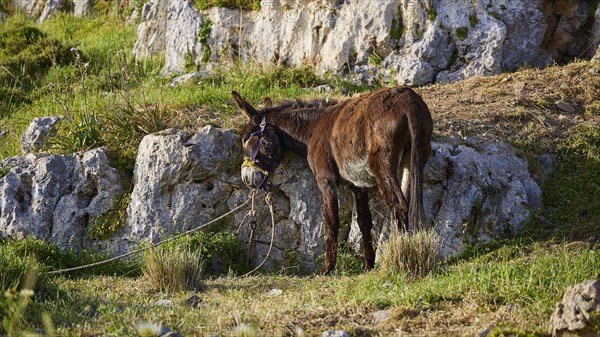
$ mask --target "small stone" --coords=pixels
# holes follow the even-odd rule
[[[576,111],[574,106],[571,104],[567,102],[562,100],[559,100],[555,102],[555,105],[560,109],[568,113],[573,113]]]
[[[192,72],[194,73],[190,73],[173,78],[170,85],[172,87],[178,86],[184,84],[193,83],[197,83],[201,80],[206,78],[210,76],[210,74],[206,72]]]
[[[198,296],[195,294],[188,298],[186,302],[186,303],[193,308],[197,308],[202,302],[202,299]]]
[[[389,320],[392,316],[392,310],[390,309],[386,309],[388,310],[380,310],[373,313],[373,320],[376,324],[377,323],[383,322]]]
[[[182,335],[176,332],[172,331],[173,330],[169,327],[165,326],[161,326],[160,333],[160,337],[183,337]]]
[[[173,304],[172,300],[168,300],[164,299],[163,300],[159,300],[154,303],[153,305],[155,306],[172,307],[173,305]]]
[[[344,330],[339,330],[333,331],[329,330],[322,333],[322,337],[350,337],[350,333]]]
[[[267,294],[267,296],[278,296],[282,294],[283,292],[283,290],[281,289],[273,288],[275,289],[271,289]]]

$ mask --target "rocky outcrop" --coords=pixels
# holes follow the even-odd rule
[[[2,163],[2,167],[9,172],[0,181],[0,231],[6,235],[18,238],[32,236],[57,243],[60,248],[77,250],[93,245],[86,234],[94,220],[111,209],[115,199],[123,193],[124,187],[117,170],[111,167],[105,149],[99,148],[81,154],[61,155],[29,155],[9,159]]]
[[[95,219],[111,210],[124,189],[117,171],[111,167],[104,149],[95,149],[79,155],[27,155],[2,162],[2,169],[9,172],[0,181],[0,233],[17,237],[29,235],[54,241],[63,249],[95,248],[111,254],[128,252],[143,242],[157,242],[169,236],[195,228],[233,209],[248,199],[250,191],[242,183],[239,175],[240,153],[239,136],[231,131],[206,126],[196,133],[170,129],[144,137],[140,145],[133,175],[133,189],[128,207],[125,226],[107,241],[94,240],[88,234]],[[466,145],[434,143],[432,155],[425,169],[424,203],[427,221],[434,224],[444,239],[441,255],[448,256],[460,253],[468,244],[488,241],[502,236],[515,234],[527,220],[531,211],[541,207],[540,189],[529,174],[526,160],[517,157],[511,147],[502,143],[471,143]],[[274,249],[265,267],[273,269],[296,267],[300,273],[314,272],[324,251],[324,235],[320,196],[311,171],[305,159],[288,152],[272,178],[275,225]],[[235,213],[212,225],[209,230],[237,230],[251,257],[258,264],[266,256],[271,239],[271,215],[260,193],[254,203],[257,227],[250,240],[251,229],[245,218],[247,210]],[[340,216],[343,227],[340,239],[349,241],[352,247],[359,250],[360,244],[352,198],[347,187],[342,186],[340,193]],[[374,189],[370,191],[375,237],[385,241],[389,230],[389,212]]]
[[[362,81],[372,81],[376,79],[410,85],[455,81],[476,75],[485,75],[514,70],[525,65],[539,67],[584,56],[595,39],[589,28],[600,20],[589,2],[584,0],[541,1],[537,0],[466,1],[462,0],[436,1],[416,1],[398,0],[330,2],[320,1],[263,0],[259,11],[218,8],[198,11],[191,2],[183,0],[153,0],[145,4],[134,53],[139,58],[160,53],[165,55],[165,74],[185,71],[186,65],[244,60],[266,64],[289,65],[313,65],[318,71],[351,72],[354,79]]]
[[[600,335],[600,281],[596,280],[591,280],[583,283],[569,286],[566,290],[561,302],[557,303],[555,310],[551,318],[549,332],[552,336],[596,336]]]

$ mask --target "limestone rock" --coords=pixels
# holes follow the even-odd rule
[[[373,313],[373,320],[376,324],[377,323],[383,322],[386,321],[393,317],[392,316],[393,313],[391,309],[386,309],[388,310],[379,310]]]
[[[230,185],[231,175],[229,171],[235,172],[231,158],[240,152],[236,135],[229,131],[222,132],[212,127],[208,126],[193,136],[187,132],[171,129],[144,137],[140,145],[134,171],[134,186],[128,212],[125,240],[133,245],[146,240],[154,242],[174,233],[189,230],[207,222],[228,211],[227,203],[232,191]]]
[[[350,337],[350,333],[344,330],[329,330],[322,333],[322,337]]]
[[[22,137],[22,149],[24,153],[35,152],[39,151],[41,149],[48,139],[49,135],[51,135],[54,130],[55,125],[61,120],[61,117],[38,117],[33,119],[33,120],[25,131]]]
[[[58,12],[66,12],[74,15],[80,17],[90,14],[94,8],[94,0],[47,0],[43,1],[39,0],[13,0],[14,4],[21,9],[28,15],[37,18],[38,22],[42,22],[48,19]]]
[[[32,154],[16,159],[9,160],[7,164],[10,170],[0,181],[0,232],[19,238],[26,236],[31,236],[52,241],[64,250],[77,250],[90,245],[89,240],[85,234],[92,222],[100,215],[110,210],[116,197],[123,193],[124,188],[117,170],[111,167],[104,148],[98,148],[81,154],[38,156]]]
[[[551,318],[549,332],[553,336],[598,336],[600,332],[598,329],[600,322],[600,281],[596,280],[591,280],[583,283],[569,286],[566,290],[561,302],[556,304],[556,308]]]
[[[201,72],[197,71],[197,72],[190,73],[173,78],[170,85],[171,86],[173,87],[190,83],[196,83],[196,84],[201,80],[207,78],[210,74],[206,72]]]

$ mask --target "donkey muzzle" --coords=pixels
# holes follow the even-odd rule
[[[241,171],[241,176],[243,183],[247,186],[251,188],[257,188],[266,189],[267,187],[268,175],[259,170],[255,169],[256,168],[246,166],[242,166]]]

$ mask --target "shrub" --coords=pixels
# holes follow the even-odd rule
[[[12,19],[5,23],[3,22],[4,28],[0,34],[0,66],[3,70],[0,76],[0,81],[5,85],[9,84],[19,83],[27,79],[36,80],[42,75],[46,73],[54,64],[59,65],[73,64],[74,56],[70,51],[71,47],[65,45],[58,40],[49,37],[43,32],[34,26],[29,22],[18,18]]]
[[[422,277],[426,275],[438,265],[439,261],[439,251],[441,244],[441,239],[435,230],[430,230],[418,231],[412,234],[400,233],[396,230],[391,233],[389,240],[379,248],[380,255],[379,264],[381,269],[387,272],[402,272],[414,277]]]

